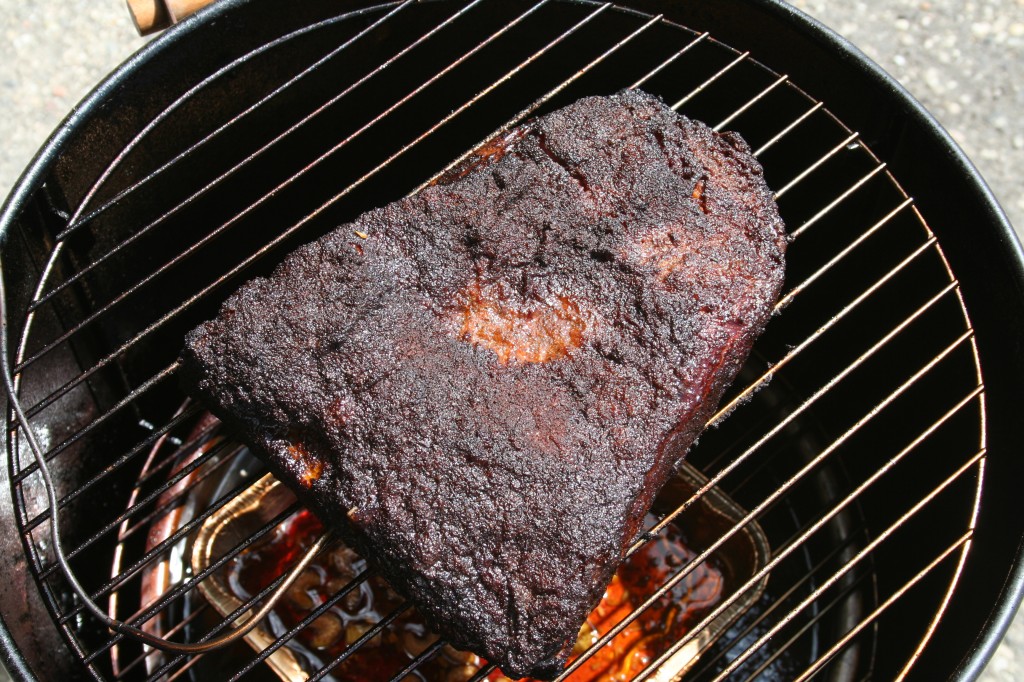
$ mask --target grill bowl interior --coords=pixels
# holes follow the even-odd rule
[[[341,15],[332,3],[308,3],[282,19],[268,2],[231,2],[175,30],[99,91],[41,157],[7,206],[4,263],[14,330],[23,336],[15,356],[22,398],[59,471],[67,549],[78,548],[72,564],[89,589],[107,585],[120,517],[154,439],[184,423],[174,364],[184,332],[210,315],[236,284],[272,268],[282,254],[368,209],[400,197],[515,118],[548,111],[585,94],[614,91],[638,82],[688,115],[741,132],[759,153],[792,235],[785,303],[726,402],[771,373],[771,382],[707,431],[688,459],[759,517],[779,558],[767,594],[786,611],[808,603],[772,643],[739,666],[737,680],[776,662],[787,678],[823,659],[822,679],[892,678],[931,639],[911,673],[921,677],[952,670],[969,653],[987,615],[1014,559],[1020,529],[986,525],[985,515],[1004,511],[1009,493],[982,472],[1014,467],[986,439],[993,409],[991,373],[982,392],[978,364],[1017,369],[996,337],[973,333],[971,322],[991,324],[991,303],[975,304],[968,284],[978,269],[940,196],[955,192],[989,222],[987,238],[999,242],[1006,221],[984,205],[985,193],[969,175],[943,179],[938,164],[925,174],[941,188],[907,198],[908,181],[923,186],[914,136],[941,136],[915,123],[897,92],[876,100],[904,111],[902,129],[855,99],[796,62],[823,49],[821,38],[773,3],[736,4],[731,20],[705,10],[676,8],[666,19],[619,7],[553,0],[545,4],[432,2],[374,6]],[[67,669],[113,678],[108,634],[84,616],[51,562],[38,476],[20,438],[10,438],[11,518],[24,542],[13,549],[27,559],[27,589],[41,576],[43,609],[72,649]],[[771,617],[757,625],[697,674],[709,679],[771,628]],[[958,632],[940,618],[950,610],[974,625]],[[957,597],[987,578],[987,601]],[[752,30],[772,20],[784,31],[771,39]],[[1013,254],[1001,250],[1009,264],[987,279],[1012,278]],[[843,45],[825,45],[834,76]],[[859,64],[863,90],[874,93],[875,76]],[[142,650],[123,642],[115,655],[134,659]],[[146,493],[168,484],[156,476],[142,484]],[[133,578],[115,586],[119,595],[131,594]],[[995,442],[1004,444],[1010,428],[1003,421]],[[136,521],[155,511],[141,504]],[[128,563],[144,553],[128,546]]]

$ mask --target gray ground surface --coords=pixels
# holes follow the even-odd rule
[[[810,0],[794,0],[794,4],[846,36],[897,78],[938,117],[981,170],[1021,235],[1024,231],[1024,112],[1024,0],[875,0],[870,2]],[[121,0],[0,0],[0,33],[2,37],[0,79],[0,195],[5,196],[28,161],[58,123],[98,80],[145,42],[135,35]],[[982,679],[986,682],[1024,681],[1024,617],[1019,617]]]

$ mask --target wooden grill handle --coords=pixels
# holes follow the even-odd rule
[[[128,8],[137,29],[140,35],[146,35],[166,28],[213,2],[215,0],[127,0]]]

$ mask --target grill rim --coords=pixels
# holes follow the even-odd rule
[[[958,177],[966,195],[961,199],[980,212],[987,240],[1000,249],[990,254],[1001,257],[1004,272],[1018,291],[1024,290],[1024,251],[996,198],[968,158],[945,130],[910,93],[848,41],[800,11],[777,0],[724,0],[712,9],[682,7],[686,3],[677,2],[668,7],[659,5],[666,18],[700,30],[707,19],[686,14],[692,11],[697,15],[728,14],[738,7],[740,16],[749,16],[751,10],[765,13],[839,60],[857,80],[850,90],[874,89],[888,95],[889,103],[898,103],[906,124],[935,144],[933,151],[940,154],[945,177]],[[258,5],[260,0],[222,0],[186,20],[141,49],[103,81],[74,108],[26,168],[0,210],[0,244],[5,244],[22,210],[40,188],[70,140],[96,116],[101,107],[122,86],[128,84],[149,63],[224,14],[244,5]],[[1020,546],[996,602],[977,639],[953,674],[956,679],[974,679],[980,674],[1003,636],[1024,594],[1024,546]],[[0,612],[0,658],[17,679],[36,679]],[[1010,357],[1003,351],[994,354],[1003,361],[983,366],[1021,368],[1024,358]],[[748,46],[749,42],[717,27],[712,33],[725,44]],[[1012,314],[1019,316],[1024,307],[1019,299],[1000,301],[1013,306]],[[374,3],[352,10],[355,14],[395,3]],[[625,0],[622,7],[635,8],[651,4],[642,0]],[[967,305],[976,329],[979,321],[978,307]],[[843,112],[832,97],[824,97],[833,113]],[[994,376],[988,376],[985,391],[992,394]],[[793,79],[804,87],[808,79],[797,76]],[[906,175],[896,173],[902,185],[907,186]],[[1024,372],[1006,373],[1011,377],[1021,377]],[[985,334],[980,334],[979,345],[985,345]],[[838,114],[842,121],[850,122],[849,116]],[[756,23],[747,19],[750,30]]]

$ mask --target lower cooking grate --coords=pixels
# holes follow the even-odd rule
[[[687,457],[709,480],[652,527],[647,543],[714,487],[750,513],[712,538],[708,548],[664,579],[655,595],[666,594],[733,538],[757,523],[771,546],[766,564],[736,588],[733,598],[764,591],[689,671],[687,679],[891,679],[908,674],[942,616],[971,545],[985,462],[984,396],[974,339],[956,281],[926,221],[865,142],[784,76],[705,34],[616,5],[572,1],[435,3],[406,0],[317,20],[209,71],[91,173],[52,191],[50,212],[42,221],[49,236],[13,363],[20,399],[59,477],[59,505],[70,564],[94,599],[130,623],[197,642],[227,631],[282,578],[223,618],[207,605],[201,586],[295,513],[287,508],[197,574],[182,560],[205,522],[246,491],[260,473],[253,462],[239,478],[231,435],[195,427],[202,410],[183,399],[174,379],[183,333],[215,311],[221,299],[243,280],[269,271],[282,254],[364,211],[420,187],[496,132],[585,95],[641,86],[693,118],[741,133],[757,152],[790,231],[787,285],[773,320],[718,414]],[[177,656],[151,651],[102,627],[81,604],[54,562],[38,468],[9,414],[11,481],[25,551],[42,596],[76,656],[94,679],[274,679],[264,661],[301,629],[287,628],[261,653],[242,643],[215,655]],[[403,604],[310,673],[313,680],[351,675],[345,664],[406,608]],[[665,652],[642,662],[635,679],[649,677],[730,604],[726,600]],[[595,641],[559,679],[586,680],[589,657],[641,615],[639,608]],[[446,650],[436,641],[410,660],[394,679],[415,677]],[[303,622],[311,623],[368,578],[358,575]],[[456,681],[498,676],[485,665]],[[160,566],[168,570],[166,582],[152,582]]]

